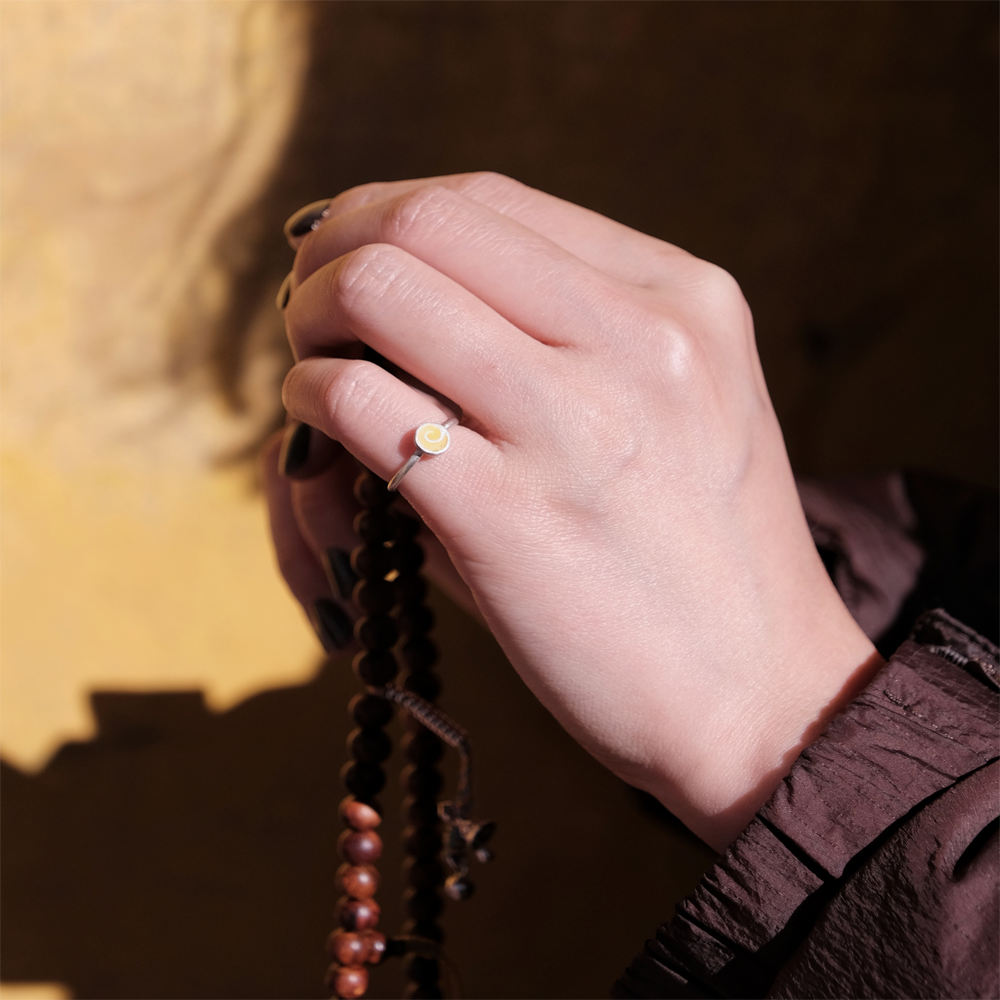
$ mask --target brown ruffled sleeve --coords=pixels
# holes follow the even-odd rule
[[[764,808],[627,969],[612,991],[615,997],[997,997],[1000,984],[998,965],[998,781],[998,648],[939,610],[923,615],[911,636],[870,684],[802,755]]]

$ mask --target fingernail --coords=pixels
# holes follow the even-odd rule
[[[293,249],[297,249],[307,235],[318,227],[331,203],[331,198],[309,204],[296,212],[284,223],[284,233],[288,242]]]
[[[323,646],[326,651],[338,650],[344,648],[353,637],[353,625],[347,614],[332,600],[325,598],[320,598],[313,602],[314,616],[314,627]]]
[[[334,547],[326,551],[324,560],[328,578],[332,588],[346,601],[351,601],[354,588],[359,578],[351,566],[350,555],[346,550]]]
[[[283,476],[291,478],[305,465],[309,455],[310,440],[312,432],[310,425],[297,421],[289,425],[285,433],[279,455],[279,468]]]
[[[291,272],[284,278],[276,297],[275,303],[278,310],[283,312],[287,306],[290,298],[291,290],[291,283],[292,275]]]

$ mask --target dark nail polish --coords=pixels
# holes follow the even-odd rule
[[[284,226],[284,233],[291,246],[296,249],[304,238],[312,231],[318,227],[331,203],[330,198],[322,201],[312,203],[299,210],[288,219]]]
[[[359,578],[351,566],[350,555],[347,551],[339,548],[330,548],[325,554],[325,560],[327,575],[332,586],[345,601],[351,601],[354,588]]]
[[[290,298],[291,290],[291,283],[292,275],[290,271],[284,279],[277,294],[275,302],[277,309],[283,312],[287,306]]]
[[[279,456],[279,468],[284,476],[293,477],[296,472],[303,467],[308,459],[312,429],[308,424],[297,422],[290,425],[284,436]]]
[[[325,650],[329,651],[343,649],[353,637],[353,625],[347,614],[332,600],[325,598],[321,598],[314,601],[314,624],[319,638]]]

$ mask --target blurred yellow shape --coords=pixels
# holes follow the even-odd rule
[[[0,748],[7,759],[25,770],[40,767],[60,742],[92,731],[84,695],[94,687],[126,689],[204,688],[209,704],[221,709],[261,688],[304,680],[318,659],[316,641],[275,575],[261,500],[250,491],[247,474],[216,469],[213,457],[256,436],[274,401],[265,399],[239,419],[223,409],[206,384],[180,388],[168,379],[172,322],[193,287],[206,314],[225,305],[226,277],[212,268],[210,249],[221,228],[258,195],[279,157],[297,106],[305,60],[303,7],[269,0],[121,3],[45,0],[0,5],[2,280],[2,687]]]

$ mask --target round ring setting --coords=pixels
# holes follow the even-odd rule
[[[414,437],[415,451],[393,476],[387,486],[388,492],[396,491],[403,478],[424,455],[436,456],[444,453],[450,447],[451,441],[449,428],[458,422],[457,418],[452,418],[444,423],[427,422],[420,425],[416,430]]]

